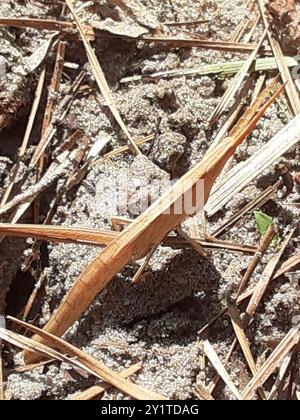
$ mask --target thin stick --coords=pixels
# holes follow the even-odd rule
[[[20,194],[15,197],[4,206],[0,210],[0,216],[4,216],[19,206],[25,204],[29,206],[34,199],[42,192],[52,185],[57,179],[66,175],[66,171],[72,166],[72,160],[75,156],[74,151],[69,154],[65,152],[63,155],[64,159],[61,163],[57,161],[52,164],[41,180],[34,185],[29,189]]]
[[[236,94],[240,88],[249,70],[255,59],[257,54],[261,47],[265,39],[266,35],[266,30],[262,36],[257,46],[245,63],[235,78],[231,82],[229,87],[221,100],[211,116],[208,122],[209,122],[210,127],[215,124],[215,123],[225,111],[229,104]]]
[[[165,398],[153,392],[147,390],[126,380],[107,367],[102,363],[85,353],[69,343],[31,325],[11,317],[7,317],[13,322],[25,328],[42,337],[47,344],[48,345],[58,349],[63,354],[67,354],[72,358],[73,364],[77,359],[82,366],[77,366],[86,368],[95,375],[99,377],[127,394],[128,394],[137,399],[142,399],[165,400]],[[37,346],[42,344],[35,342],[36,347]]]
[[[151,43],[155,43],[169,45],[174,48],[184,47],[185,48],[191,48],[195,47],[235,53],[244,53],[251,52],[256,49],[256,45],[252,44],[241,43],[237,43],[225,41],[214,41],[208,40],[188,39],[165,37],[155,37],[143,36],[141,39],[146,42]]]
[[[241,321],[239,311],[234,302],[228,306],[228,313],[231,319],[232,325],[236,335],[236,337],[240,345],[248,365],[253,376],[257,374],[258,370],[253,356],[251,350],[250,345],[243,327],[243,322]],[[267,398],[265,393],[262,388],[258,390],[258,392],[263,401],[267,399]]]
[[[108,384],[104,384],[102,385],[94,386],[89,388],[73,398],[71,399],[73,400],[82,401],[91,400],[97,397],[98,397],[106,391],[112,387]],[[119,374],[122,378],[126,379],[138,372],[138,371],[142,369],[142,362],[133,365]]]
[[[63,72],[64,61],[66,46],[65,42],[60,41],[58,44],[57,51],[56,60],[50,87],[50,91],[48,97],[43,123],[41,135],[41,139],[31,160],[29,167],[32,168],[37,164],[49,144],[50,140],[46,135],[47,131],[51,125],[52,120],[55,108],[57,104],[59,91]]]
[[[105,154],[103,157],[106,159],[107,159],[118,156],[119,155],[126,152],[130,151],[131,147],[129,146],[124,146]],[[155,139],[155,136],[153,135],[149,135],[142,139],[138,140],[136,140],[136,145],[139,146],[140,146]]]
[[[262,90],[264,85],[265,85],[267,77],[267,74],[260,74],[260,75],[255,86],[254,92],[253,92],[252,96],[251,105],[253,105],[256,101],[260,94]]]
[[[47,278],[45,273],[42,273],[39,278],[34,287],[34,289],[31,294],[25,306],[23,317],[24,322],[25,321],[27,320],[39,291],[43,285],[46,279]]]
[[[50,359],[31,365],[19,366],[13,369],[13,372],[22,373],[28,372],[40,367],[42,367],[50,364],[56,361],[56,359]]]
[[[283,54],[281,48],[280,44],[274,36],[270,28],[270,25],[268,21],[268,17],[265,5],[263,0],[257,0],[258,5],[263,19],[264,24],[268,34],[269,41],[279,68],[283,83],[287,84],[286,85],[286,90],[287,96],[292,108],[293,112],[296,117],[300,112],[300,100],[299,95],[295,86],[289,70],[285,63]]]
[[[226,122],[222,126],[216,137],[209,148],[212,148],[219,144],[226,137],[236,121],[240,113],[244,106],[245,101],[245,97],[247,97],[249,91],[253,88],[252,86],[254,77],[249,77],[246,81],[240,92],[230,113],[227,118]]]
[[[157,246],[153,246],[153,247],[149,253],[146,257],[144,261],[135,275],[132,281],[133,284],[137,284],[141,280],[144,273],[150,261],[157,249]]]
[[[228,364],[237,346],[238,342],[237,338],[235,338],[230,348],[226,358],[224,366],[226,367]],[[220,375],[217,373],[213,380],[208,388],[209,393],[212,395],[220,380],[222,379]]]
[[[114,231],[93,229],[73,227],[63,227],[52,225],[32,225],[0,223],[0,234],[11,236],[26,238],[30,237],[39,240],[44,240],[63,243],[74,243],[92,246],[107,246],[119,235]],[[193,244],[198,243],[203,249],[217,249],[252,255],[257,252],[257,248],[254,246],[240,244],[227,241],[221,241],[214,239],[208,242],[194,237],[189,237],[189,241],[179,237],[169,236],[163,240],[162,246],[177,248],[188,247],[193,246],[189,243],[192,239]],[[47,215],[47,224],[50,218]]]
[[[252,26],[250,31],[245,37],[243,41],[247,43],[252,41],[251,40],[256,30],[259,23],[260,23],[261,17],[259,13],[255,18],[252,23]]]
[[[161,22],[161,25],[168,26],[180,27],[185,26],[195,26],[204,24],[209,23],[210,23],[210,20],[197,20],[193,21],[179,22],[172,21],[168,22]]]
[[[118,110],[113,97],[106,79],[96,55],[89,41],[86,36],[84,29],[76,13],[74,8],[71,3],[70,0],[66,0],[66,3],[69,8],[72,15],[76,24],[84,45],[89,62],[92,69],[98,85],[100,90],[108,105],[113,115],[123,131],[137,155],[140,155],[141,153],[134,140],[128,130]]]
[[[203,384],[199,383],[198,382],[193,391],[194,391],[195,395],[201,400],[208,401],[214,401],[214,399]]]
[[[298,253],[298,254],[292,257],[281,266],[281,267],[276,273],[274,277],[274,280],[287,273],[288,271],[289,273],[292,269],[300,264],[300,253]]]
[[[258,388],[262,386],[273,373],[282,363],[286,357],[295,346],[299,343],[300,337],[299,325],[290,331],[274,351],[267,361],[263,365],[252,379],[248,384],[244,390],[241,396],[243,400],[249,400],[254,394]]]
[[[288,369],[291,363],[292,359],[294,355],[294,351],[292,349],[292,351],[288,353],[288,354],[284,360],[280,369],[278,376],[268,397],[268,400],[274,400],[274,398],[280,387],[286,375]]]
[[[227,371],[218,356],[208,340],[204,340],[204,351],[206,355],[220,376],[236,398],[237,400],[241,400],[241,395],[232,381]]]
[[[241,281],[237,294],[237,298],[244,292],[247,287],[249,281],[256,269],[272,242],[275,236],[278,232],[278,228],[276,225],[272,225],[267,231],[261,240],[258,250],[252,261],[251,261],[245,274]]]
[[[214,237],[221,237],[240,220],[248,213],[254,210],[259,208],[269,200],[276,192],[281,185],[281,181],[269,187],[261,193],[256,197],[249,203],[235,214],[226,222],[211,235]]]
[[[41,19],[26,18],[22,17],[23,18],[0,18],[0,25],[9,26],[17,28],[31,28],[39,30],[61,31],[74,32],[74,26],[72,23],[61,21]]]
[[[77,228],[74,227],[70,228],[51,225],[33,225],[11,224],[4,224],[0,223],[0,233],[2,234],[20,237],[30,237],[41,240],[50,240],[56,242],[75,243],[89,245],[105,246],[112,242],[117,236],[115,232],[103,230]]]
[[[1,207],[5,205],[9,199],[10,195],[15,183],[15,181],[19,172],[20,166],[20,160],[24,157],[29,141],[31,135],[34,122],[36,117],[40,102],[45,80],[46,69],[44,65],[39,78],[38,83],[36,88],[34,101],[32,106],[23,141],[18,155],[18,162],[15,167],[10,181],[10,184],[6,190],[1,202]]]
[[[246,310],[247,320],[252,319],[252,318],[264,295],[266,291],[268,286],[274,275],[276,269],[284,252],[289,244],[294,234],[296,229],[293,229],[286,239],[283,243],[278,253],[270,260],[261,277],[254,291],[250,301]]]
[[[199,243],[199,242],[190,237],[179,227],[177,227],[176,231],[181,237],[185,239],[185,241],[189,243],[198,254],[202,257],[207,258],[208,256],[207,252],[204,249]]]

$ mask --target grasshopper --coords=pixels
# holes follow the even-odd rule
[[[193,168],[185,175],[164,195],[114,239],[106,247],[87,267],[82,273],[61,304],[59,308],[45,327],[45,331],[61,337],[84,312],[94,299],[125,266],[146,256],[155,246],[159,246],[166,236],[186,219],[195,214],[190,214],[184,210],[176,213],[176,207],[184,196],[189,196],[195,203],[196,186],[198,181],[202,180],[204,187],[204,202],[206,203],[214,183],[229,159],[234,154],[236,149],[250,134],[271,103],[282,93],[284,86],[282,86],[273,94],[277,78],[259,97],[253,107],[248,109],[229,137],[207,154],[200,163]],[[37,355],[26,351],[24,360],[28,363],[33,363],[37,361]],[[44,342],[41,337],[33,337],[37,342]],[[196,208],[195,213],[202,209]]]

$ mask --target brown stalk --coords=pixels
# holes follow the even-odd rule
[[[253,12],[255,11],[255,7],[251,0],[247,2],[248,15],[245,16],[245,17],[240,23],[236,29],[236,30],[231,40],[234,42],[239,42],[248,28],[248,26],[252,26],[254,25],[249,25],[253,20]]]
[[[27,238],[30,237],[39,240],[46,240],[54,242],[71,243],[75,243],[93,246],[106,246],[119,236],[115,231],[93,229],[70,227],[63,227],[52,225],[26,225],[18,224],[0,223],[0,234],[11,236]],[[221,241],[214,239],[208,242],[197,238],[189,237],[189,239],[207,249],[218,249],[247,254],[252,255],[256,253],[257,249],[255,246],[243,245],[227,241]],[[169,236],[164,239],[162,245],[174,248],[180,248],[189,246],[190,242],[182,238],[173,236]]]
[[[25,133],[21,148],[20,147],[19,156],[20,160],[25,154],[32,130],[33,126],[37,113],[41,99],[41,97],[43,90],[45,79],[46,72],[46,68],[47,67],[43,66],[38,82],[35,94],[35,98],[32,107]]]
[[[208,254],[207,253],[199,242],[195,240],[188,235],[179,227],[176,230],[179,236],[183,238],[186,242],[190,244],[195,251],[202,257],[207,258],[208,256]]]
[[[232,36],[231,41],[232,42],[241,42],[242,39],[249,26],[250,20],[248,16],[246,16],[240,23],[236,29],[235,34]]]
[[[170,45],[170,47],[177,48],[183,47],[186,48],[191,48],[195,47],[215,50],[236,53],[247,53],[251,52],[256,49],[256,45],[252,44],[241,43],[237,43],[225,41],[216,41],[196,39],[188,39],[165,37],[157,37],[143,36],[141,39],[146,42],[159,44]]]
[[[44,170],[46,152],[52,138],[44,137],[52,122],[55,110],[56,110],[63,72],[65,57],[66,43],[60,40],[57,47],[56,60],[53,72],[51,83],[44,115],[43,123],[41,133],[41,139],[30,162],[29,167],[33,168],[37,162],[38,166],[36,173],[36,181],[39,180]],[[40,197],[37,197],[34,203],[34,223],[38,223],[40,218]],[[36,270],[36,276],[38,276],[40,270]]]
[[[145,260],[140,267],[137,272],[134,276],[132,280],[132,283],[135,284],[139,283],[142,279],[147,267],[148,267],[149,263],[151,259],[155,253],[158,247],[154,246],[153,247],[148,254],[145,259]]]
[[[269,187],[264,191],[256,197],[242,209],[235,214],[226,222],[211,235],[217,237],[221,237],[232,227],[248,213],[254,210],[259,208],[269,200],[276,192],[281,184],[281,180],[274,185]]]
[[[239,298],[237,299],[237,303],[240,304],[246,299],[250,297],[251,299],[246,312],[246,318],[242,321],[241,321],[238,310],[235,303],[229,304],[227,309],[223,311],[212,321],[214,322],[228,312],[237,338],[234,341],[228,354],[227,361],[229,361],[238,341],[240,344],[249,367],[254,377],[257,373],[257,367],[250,348],[244,329],[248,324],[253,316],[264,294],[268,284],[267,279],[273,280],[272,275],[284,251],[295,231],[294,229],[282,246],[279,253],[272,259],[266,268],[261,280],[257,286],[248,293],[241,296],[238,294]],[[216,385],[220,381],[220,377],[218,374],[209,389],[210,393],[212,393]],[[263,390],[259,388],[257,391],[262,399],[266,401],[266,396]],[[250,318],[248,311],[251,307],[251,316]],[[208,325],[204,328],[207,329]],[[265,240],[268,235],[266,235]]]
[[[35,98],[32,106],[23,141],[18,155],[18,161],[16,165],[13,170],[13,174],[12,174],[10,183],[6,190],[1,202],[1,207],[5,205],[9,199],[10,195],[15,183],[15,181],[19,172],[21,159],[24,157],[29,141],[31,135],[34,122],[36,117],[40,102],[45,80],[46,70],[45,66],[44,66],[39,77],[39,78],[35,94]]]
[[[166,400],[162,396],[136,385],[121,377],[121,376],[105,366],[105,365],[69,343],[33,326],[12,317],[9,317],[10,320],[28,330],[29,330],[42,337],[46,345],[44,345],[31,339],[9,332],[13,336],[17,337],[26,344],[27,343],[38,351],[44,347],[47,353],[47,357],[52,355],[61,360],[74,365],[79,368],[83,369],[99,378],[136,399],[147,400]],[[50,347],[56,347],[59,351],[54,350]],[[66,353],[68,357],[64,356]]]
[[[205,340],[203,345],[203,349],[207,357],[218,373],[218,374],[231,391],[234,396],[235,396],[237,400],[241,400],[241,395],[232,381],[226,369],[219,358],[215,351],[208,340]]]
[[[268,397],[268,400],[274,400],[275,395],[282,389],[284,379],[292,361],[294,354],[294,350],[293,350],[288,353],[283,362],[279,372],[278,376]]]
[[[44,221],[43,225],[47,225],[51,224],[54,214],[63,196],[66,192],[71,190],[73,186],[77,185],[78,178],[82,175],[82,171],[88,166],[89,162],[86,161],[84,165],[79,169],[81,162],[85,159],[89,146],[90,141],[88,137],[84,136],[81,132],[75,132],[74,135],[69,138],[67,142],[69,144],[62,144],[59,149],[68,151],[69,147],[70,149],[75,145],[71,143],[78,141],[78,150],[74,152],[74,157],[72,161],[72,166],[69,173],[66,178],[64,182],[56,193],[56,197],[49,210]],[[24,271],[27,271],[30,267],[34,259],[38,256],[39,252],[40,241],[35,241],[31,249],[31,255],[25,259],[24,266],[25,266]],[[33,293],[38,293],[36,287]],[[39,278],[38,283],[39,285],[41,282],[41,278]],[[40,277],[38,271],[36,277]],[[39,211],[37,215],[38,217]]]
[[[13,369],[13,372],[22,373],[28,372],[40,367],[42,367],[50,364],[56,361],[56,359],[50,359],[31,365],[19,366]]]
[[[228,313],[231,319],[236,336],[236,338],[233,343],[227,357],[227,363],[228,363],[237,344],[239,342],[251,371],[254,376],[257,374],[257,367],[252,355],[249,344],[244,329],[251,319],[248,313],[245,320],[241,321],[238,310],[235,303],[228,304],[228,308],[223,311],[208,325],[200,332],[203,333],[213,323],[222,316]],[[264,282],[265,287],[262,287],[263,279],[270,278],[270,282],[273,278],[271,272],[276,269],[276,261],[279,262],[283,252],[293,235],[295,231],[294,229],[282,246],[279,253],[271,260],[264,273],[267,277],[262,276],[262,279],[257,286],[249,292],[237,298],[237,303],[240,304],[246,299],[251,298],[251,301],[247,307],[252,309],[252,318],[265,292],[268,282]],[[217,375],[208,391],[212,393],[220,379],[220,375]],[[259,388],[258,392],[262,399],[265,400],[266,396],[263,390]]]
[[[83,132],[80,130],[76,130],[61,144],[59,146],[56,150],[55,148],[55,156],[56,156],[64,152],[65,151],[70,150],[85,136]]]
[[[39,30],[60,31],[74,31],[74,27],[72,23],[60,21],[52,20],[28,18],[22,17],[24,18],[0,18],[0,25],[13,27],[18,28],[30,28]]]
[[[248,108],[244,114],[240,119],[238,122],[230,132],[231,136],[235,135],[239,133],[243,130],[244,124],[251,120],[258,111],[263,104],[267,99],[271,93],[275,89],[277,84],[279,80],[279,76],[276,76],[260,95],[258,97],[254,103]]]
[[[105,154],[103,157],[106,159],[109,159],[115,157],[119,155],[127,152],[131,150],[131,147],[129,146],[124,146]],[[139,146],[140,146],[149,142],[155,139],[155,136],[153,135],[149,135],[142,139],[136,140],[136,145]]]
[[[258,370],[253,356],[251,350],[250,345],[248,339],[244,330],[243,322],[241,320],[239,311],[235,303],[233,303],[228,305],[228,313],[231,319],[232,325],[237,339],[240,345],[248,365],[253,376],[257,374]],[[262,400],[266,400],[267,398],[265,393],[262,388],[257,391],[262,399]]]
[[[57,104],[63,70],[64,61],[66,46],[65,42],[59,41],[57,49],[56,60],[54,68],[46,107],[44,117],[41,135],[41,139],[31,160],[29,167],[32,168],[36,165],[41,158],[43,154],[48,146],[51,139],[45,135],[51,124],[54,112]],[[41,164],[43,167],[43,158]]]
[[[252,65],[266,37],[266,30],[262,36],[256,47],[247,60],[239,72],[230,84],[229,88],[227,90],[216,108],[211,116],[209,120],[209,125],[211,126],[215,124],[216,122],[225,111],[232,100],[235,97]]]
[[[189,21],[183,22],[185,21],[180,22],[170,21],[165,22],[161,22],[161,25],[166,26],[180,27],[191,26],[196,26],[208,23],[210,23],[210,21],[208,20],[196,20],[194,21]]]
[[[278,228],[276,225],[272,225],[267,231],[261,240],[258,250],[252,261],[251,261],[245,274],[241,282],[237,294],[238,298],[245,290],[250,280],[258,265],[262,259],[272,242],[274,237],[278,232]]]
[[[274,280],[287,273],[291,271],[292,269],[300,264],[300,253],[298,253],[298,254],[292,257],[281,266],[281,267],[276,273],[274,277]]]
[[[267,289],[269,284],[274,276],[277,267],[279,263],[282,256],[290,242],[294,234],[296,229],[293,229],[281,246],[279,252],[271,258],[254,290],[253,294],[246,310],[247,320],[253,319],[252,318],[262,300]]]
[[[237,253],[241,253],[251,255],[255,254],[257,250],[256,246],[246,245],[240,245],[240,244],[228,241],[220,241],[213,238],[209,241],[201,240],[200,239],[191,237],[194,242],[198,242],[201,247],[207,250],[225,250],[229,252]],[[165,246],[177,249],[178,248],[190,247],[191,245],[186,241],[180,237],[168,236],[163,240],[162,246]]]
[[[208,401],[214,401],[214,399],[203,384],[199,383],[197,383],[197,384],[193,390],[195,394],[199,399],[199,400]]]
[[[245,36],[244,41],[245,42],[247,43],[250,42],[260,22],[261,18],[260,14],[259,14],[252,20],[251,24],[252,23],[251,29],[247,35]]]
[[[45,273],[41,273],[38,280],[35,285],[33,290],[25,306],[23,316],[23,320],[27,320],[32,309],[34,303],[37,297],[39,291],[43,285],[47,277]]]
[[[11,236],[22,237],[30,237],[41,240],[50,240],[56,242],[68,242],[82,244],[88,244],[92,245],[105,246],[112,242],[117,236],[115,232],[97,230],[92,229],[70,228],[48,225],[33,225],[11,224],[4,224],[0,223],[0,233]]]
[[[222,127],[210,148],[221,142],[223,139],[234,125],[241,111],[244,107],[245,99],[250,91],[252,94],[252,100],[250,107],[252,110],[252,114],[249,114],[249,118],[255,114],[255,105],[259,103],[259,96],[262,89],[254,96],[256,92],[252,92],[252,86],[255,80],[255,75],[250,75],[246,80],[232,106],[229,113],[226,121]],[[233,156],[228,162],[223,171],[220,175],[220,182],[224,177],[229,170],[232,164]],[[229,96],[234,97],[232,94],[235,89],[235,82],[228,89],[222,100],[223,100],[227,103],[228,96],[227,95],[229,92]],[[247,60],[239,73],[241,77],[239,82],[242,82],[243,74],[241,73],[247,64],[248,60]],[[273,90],[272,89],[276,82],[276,78],[275,80],[271,82],[269,89]],[[235,79],[234,79],[238,85],[238,74]],[[227,96],[227,100],[225,96],[225,95]],[[223,108],[224,112],[226,110]],[[238,126],[235,128],[238,129]],[[267,93],[267,89],[265,92]]]
[[[238,340],[235,338],[232,345],[231,346],[228,353],[224,364],[225,368],[226,368],[235,350],[238,343]],[[209,393],[212,395],[220,380],[221,380],[221,376],[217,373],[213,380],[208,388]]]
[[[33,186],[34,191],[32,195],[25,190],[24,194],[20,194],[16,199],[12,199],[2,210],[0,207],[0,212],[2,216],[17,206],[19,206],[9,218],[8,221],[12,223],[18,222],[19,220],[39,194],[58,178],[52,180],[48,178],[54,177],[53,170],[49,169],[47,176],[46,175],[38,182],[38,186]],[[54,121],[58,127],[63,122],[68,112],[84,78],[85,74],[82,71],[76,78],[74,82],[69,89],[68,94],[64,98],[60,106],[60,111],[58,116],[55,116]],[[57,130],[56,125],[54,128],[46,132],[46,134],[50,139],[47,141],[50,142]],[[66,155],[62,154],[56,157],[58,162],[63,162],[61,158],[63,155],[65,160]],[[57,178],[63,175],[63,171],[57,174]],[[0,244],[4,238],[0,237]]]
[[[63,335],[67,330],[87,308],[99,292],[103,290],[114,277],[119,272],[129,263],[143,258],[149,253],[153,246],[158,246],[168,234],[190,216],[201,209],[194,209],[191,215],[184,209],[178,210],[178,205],[182,205],[189,198],[189,202],[195,203],[196,188],[200,179],[204,181],[204,202],[208,199],[212,186],[228,160],[232,156],[236,149],[253,130],[259,120],[269,106],[282,93],[282,86],[266,103],[253,119],[245,124],[244,131],[240,130],[237,135],[226,139],[214,150],[208,153],[203,160],[178,181],[169,192],[163,196],[138,218],[108,246],[102,252],[83,272],[64,300],[56,313],[51,319],[45,328],[49,332],[59,336]],[[26,353],[26,362],[33,363],[31,355]]]
[[[116,105],[112,94],[104,74],[97,57],[89,41],[86,36],[83,25],[81,23],[70,0],[66,0],[66,3],[73,17],[85,48],[88,59],[99,88],[102,94],[114,117],[129,141],[133,149],[137,155],[142,155],[134,140],[128,130],[118,110]]]
[[[22,17],[24,18],[0,18],[0,25],[13,27],[18,28],[31,28],[39,30],[58,31],[67,34],[76,34],[76,26],[70,22],[53,20],[28,18]],[[95,36],[93,28],[89,24],[83,27],[86,35],[90,40],[94,40]]]
[[[216,137],[212,143],[211,148],[215,147],[218,144],[225,138],[233,127],[235,122],[238,121],[238,117],[243,109],[245,104],[245,99],[252,90],[253,88],[253,84],[255,77],[254,75],[251,75],[246,81],[244,85],[240,91],[230,113],[227,118],[225,122],[222,126]]]
[[[82,170],[78,170],[81,160],[85,158],[87,150],[89,143],[89,139],[81,135],[82,139],[82,147],[78,149],[77,154],[73,160],[73,167],[69,176],[65,182],[65,184],[60,187],[56,195],[54,202],[51,206],[47,214],[45,221],[40,230],[42,230],[45,225],[51,223],[56,209],[60,202],[63,196],[66,192],[66,190],[70,191],[73,186],[77,184],[77,179]],[[35,270],[36,283],[34,289],[29,298],[25,306],[23,317],[24,321],[27,319],[31,311],[34,302],[40,289],[42,286],[46,278],[45,273],[42,273],[39,268],[41,264],[37,264],[39,269]],[[42,241],[36,240],[32,246],[30,255],[25,259],[24,264],[24,271],[28,271],[31,265],[33,261],[36,260],[39,255],[39,248]],[[33,229],[36,229],[37,225],[33,225]],[[73,135],[74,139],[79,138]],[[51,225],[50,228],[51,231]]]
[[[253,105],[257,99],[257,98],[260,94],[262,90],[264,85],[265,85],[267,77],[267,74],[260,74],[258,78],[253,92],[252,97],[251,105]]]
[[[259,387],[261,387],[274,372],[282,363],[286,357],[295,346],[299,343],[300,337],[299,325],[290,331],[274,351],[269,358],[258,371],[257,373],[248,384],[244,390],[241,396],[243,400],[250,400],[253,396]]]
[[[82,401],[91,400],[97,397],[98,397],[110,388],[109,384],[103,384],[94,386],[84,391],[72,399],[73,400]],[[142,369],[142,364],[141,362],[134,365],[123,371],[119,374],[122,378],[126,379],[138,372],[138,371]]]

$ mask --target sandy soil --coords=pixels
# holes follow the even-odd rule
[[[139,264],[126,268],[95,301],[88,311],[67,334],[66,338],[118,372],[141,359],[144,365],[142,371],[134,377],[135,382],[173,399],[193,399],[193,386],[200,380],[208,384],[215,374],[208,361],[204,369],[200,362],[201,356],[198,332],[224,308],[228,291],[239,282],[250,261],[249,256],[227,252],[212,252],[210,260],[203,259],[191,250],[172,250],[161,246],[150,263],[151,276],[134,287],[130,282]],[[137,138],[154,133],[157,140],[142,147],[142,151],[149,159],[134,158],[131,154],[122,155],[112,161],[101,159],[91,167],[86,177],[75,191],[65,196],[52,222],[58,225],[111,229],[110,191],[106,189],[107,180],[117,180],[126,169],[132,178],[149,183],[154,179],[169,180],[179,177],[202,158],[221,128],[226,116],[212,130],[207,128],[207,121],[224,92],[229,80],[212,77],[186,76],[153,82],[149,80],[120,84],[121,77],[240,59],[244,56],[196,49],[146,48],[144,44],[100,39],[96,44],[96,51],[108,79],[121,113],[131,133]],[[0,71],[1,95],[0,114],[2,105],[14,98],[9,128],[0,132],[0,194],[9,181],[9,173],[15,159],[32,99],[38,71],[28,72],[25,66],[26,59],[46,40],[49,34],[33,30],[19,30],[0,28]],[[92,88],[90,96],[75,100],[63,128],[54,139],[55,145],[76,127],[81,129],[95,142],[105,137],[109,138],[108,150],[127,144],[126,140],[114,122],[90,73],[84,50],[75,40],[67,46],[67,61],[78,64],[78,70],[65,69],[62,91],[66,90],[81,68],[87,70],[87,82]],[[93,247],[47,243],[43,248],[42,269],[47,278],[30,317],[43,326],[83,269],[100,251]],[[208,18],[211,22],[200,27],[197,33],[211,39],[230,39],[247,11],[243,1],[143,0],[150,16],[161,21],[179,21]],[[299,272],[282,278],[271,286],[249,331],[253,354],[256,359],[261,358],[266,348],[268,338],[280,340],[300,317]],[[17,351],[13,360],[7,356],[7,393],[14,399],[61,399],[70,398],[94,383],[94,379],[86,379],[73,372],[68,366],[55,364],[22,374],[12,373],[13,364],[22,362]],[[247,159],[284,126],[289,118],[284,108],[277,102],[268,111],[245,145],[238,150],[231,164]],[[0,259],[0,278],[2,294],[12,283],[15,291],[22,276],[20,270],[23,258],[30,246],[28,242],[11,239],[1,244]],[[230,202],[225,208],[211,219],[208,226],[211,233],[234,213],[277,179],[275,169],[271,168]],[[6,0],[0,4],[0,16],[59,17],[60,11],[46,1],[42,7],[35,2],[12,1]],[[288,206],[288,200],[297,199],[295,191],[291,198],[283,199],[280,194],[264,206],[262,210],[274,217],[280,227],[280,234],[283,238],[298,214]],[[223,317],[209,330],[209,339],[223,361],[226,357],[234,336],[229,318]],[[224,239],[256,245],[260,239],[253,214],[249,214],[225,235]],[[239,348],[229,362],[228,371],[238,387],[245,385],[251,377]],[[91,1],[91,6],[82,10],[83,19],[98,19],[107,1]],[[299,148],[285,156],[294,171],[299,169]],[[297,235],[284,255],[285,260],[300,250]],[[220,386],[214,395],[220,399],[233,399],[229,390]],[[252,284],[257,281],[274,248],[272,247],[253,277]],[[46,215],[47,204],[54,199],[55,188],[47,193],[42,217]],[[109,390],[103,398],[124,399],[124,395]],[[38,136],[35,132],[30,145],[36,144]],[[183,29],[170,29],[171,34],[177,33]],[[32,221],[30,211],[24,221]],[[295,367],[299,370],[299,360],[294,359]],[[76,1],[77,8],[85,2]],[[5,299],[1,297],[2,311]],[[128,213],[121,216],[134,217]]]

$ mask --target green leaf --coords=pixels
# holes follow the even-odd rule
[[[273,219],[265,213],[258,211],[255,212],[255,217],[259,232],[260,232],[261,236],[264,236],[267,231],[274,223]],[[272,243],[273,243],[276,247],[279,241],[279,235],[276,235]]]

